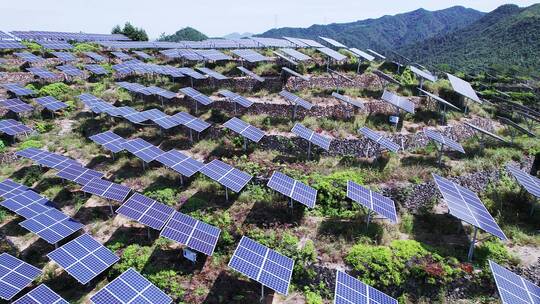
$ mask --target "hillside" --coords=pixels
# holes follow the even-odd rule
[[[454,68],[475,71],[491,67],[497,68],[497,70],[517,69],[524,73],[537,72],[540,68],[540,56],[538,56],[540,48],[540,3],[526,8],[520,8],[515,5],[504,5],[486,15],[476,22],[464,28],[449,34],[443,35],[404,47],[401,52],[417,60],[422,63],[429,64],[445,63],[450,65]]]
[[[331,37],[352,47],[365,48],[369,47],[380,50],[395,49],[400,47],[461,29],[473,23],[482,17],[484,13],[459,6],[437,11],[429,11],[422,9],[393,16],[386,16],[376,19],[370,19],[348,23],[321,25],[314,25],[308,28],[285,28],[273,29],[257,36],[279,38],[285,36],[315,39],[319,36],[326,36]]]
[[[186,27],[177,31],[173,34],[169,35],[162,34],[158,41],[178,42],[179,41],[199,41],[204,40],[209,38],[204,34],[197,30],[191,27]]]

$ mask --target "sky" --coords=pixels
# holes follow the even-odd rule
[[[218,37],[235,32],[261,33],[274,27],[305,27],[315,24],[342,23],[402,13],[422,8],[430,10],[437,10],[459,5],[487,12],[492,10],[503,4],[512,3],[521,6],[529,6],[538,1],[514,0],[411,0],[407,1],[389,0],[263,0],[127,0],[0,0],[0,12],[3,12],[0,21],[0,30],[6,31],[17,30],[37,30],[100,33],[109,33],[113,26],[129,21],[136,26],[144,28],[152,39],[157,38],[162,33],[172,33],[181,28],[191,26],[212,37]]]

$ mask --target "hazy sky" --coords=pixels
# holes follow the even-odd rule
[[[210,36],[220,36],[235,32],[248,32],[259,33],[275,27],[305,27],[314,24],[341,23],[402,13],[420,8],[436,10],[456,5],[461,5],[483,11],[489,11],[505,3],[512,3],[522,6],[527,6],[539,1],[463,0],[412,0],[408,1],[390,0],[262,0],[192,0],[188,1],[178,0],[0,0],[0,30],[33,30],[82,31],[90,33],[108,33],[114,25],[128,21],[145,29],[151,38],[157,38],[161,32],[171,33],[185,26],[191,26]]]

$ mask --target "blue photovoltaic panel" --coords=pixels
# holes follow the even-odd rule
[[[235,117],[231,118],[231,119],[224,123],[225,127],[230,129],[244,137],[249,139],[257,143],[263,138],[265,133],[261,130]]]
[[[197,71],[198,70],[204,74],[208,75],[208,76],[213,78],[217,80],[225,80],[229,78],[225,76],[224,75],[213,70],[205,67],[197,67]]]
[[[7,300],[11,299],[19,292],[27,286],[41,274],[41,270],[7,253],[2,253],[0,256],[0,298]]]
[[[142,51],[131,51],[139,57],[146,60],[151,59],[155,58],[154,57]]]
[[[321,135],[307,128],[301,124],[300,123],[296,123],[294,127],[293,127],[291,131],[302,138],[307,140],[312,143],[322,148],[327,151],[329,150],[331,142],[331,139],[327,137]]]
[[[313,208],[315,205],[317,194],[317,190],[303,183],[293,179],[277,171],[274,171],[267,185],[267,186],[276,191],[305,205],[310,208]]]
[[[319,38],[325,41],[335,47],[340,48],[348,48],[345,45],[333,39],[325,37],[319,36]]]
[[[240,95],[235,93],[228,90],[221,90],[217,93],[233,102],[235,102],[246,108],[252,106],[253,102],[246,98]]]
[[[369,61],[373,61],[375,58],[375,57],[371,55],[364,52],[363,51],[356,48],[350,48],[350,52],[351,51],[358,56],[359,56]]]
[[[379,58],[383,60],[386,60],[386,57],[375,51],[371,49],[367,49],[367,51]]]
[[[34,75],[46,80],[53,79],[61,77],[61,76],[50,71],[44,68],[40,67],[31,67],[26,69],[28,71]]]
[[[359,100],[355,100],[347,96],[345,96],[336,92],[334,92],[333,91],[332,96],[342,101],[355,107],[362,108],[364,108],[364,104],[360,101]]]
[[[96,178],[101,178],[104,174],[100,172],[90,169],[76,165],[69,165],[57,173],[57,176],[77,183],[81,185],[85,185],[93,179]]]
[[[181,174],[182,176],[190,177],[201,169],[204,165],[203,163],[188,156],[179,151],[175,150],[171,150],[164,153],[157,157],[156,160],[157,161]]]
[[[50,152],[43,150],[31,147],[16,152],[15,155],[21,157],[28,158],[32,160],[36,161],[47,156],[51,154]]]
[[[295,59],[301,61],[306,61],[311,60],[311,57],[300,52],[294,49],[289,48],[285,48],[280,50],[282,51],[282,52]]]
[[[190,248],[209,256],[213,254],[216,245],[221,231],[220,229],[211,225],[205,223],[187,215],[175,211],[173,215],[167,223],[160,234],[160,236],[176,241],[189,247]]]
[[[136,113],[138,113],[138,111],[128,106],[123,106],[125,107],[116,107],[106,108],[102,111],[112,116],[117,117],[124,117],[131,114]]]
[[[29,52],[22,52],[18,53],[14,53],[14,55],[27,62],[33,63],[37,62],[44,61],[44,58],[37,56]]]
[[[65,74],[69,76],[77,77],[78,76],[83,76],[84,74],[84,72],[76,67],[72,65],[64,64],[66,65],[56,66],[56,70],[57,69],[61,71]]]
[[[503,142],[505,142],[507,141],[503,138],[497,135],[482,128],[472,124],[468,122],[465,122],[466,125],[481,133],[489,136]]]
[[[440,97],[425,90],[418,88],[418,90],[424,94],[440,103],[445,106],[447,106],[457,111],[460,111],[460,109],[451,103],[445,100]]]
[[[347,56],[344,55],[340,53],[329,48],[323,47],[325,48],[318,48],[317,50],[333,59],[337,61],[341,61],[347,59]]]
[[[481,104],[482,102],[477,95],[475,91],[471,86],[470,83],[450,74],[447,74],[449,80],[454,90],[455,91],[461,95],[472,100]]]
[[[13,136],[17,135],[21,133],[29,133],[33,131],[31,128],[15,120],[11,119],[3,119],[5,120],[0,120],[0,132],[2,132],[11,136]]]
[[[398,152],[400,148],[400,146],[389,139],[384,137],[384,136],[378,134],[372,130],[366,127],[362,127],[359,131],[361,133],[365,136],[369,138],[371,140],[377,143],[381,146],[393,152]]]
[[[21,43],[17,41],[9,40],[0,40],[0,49],[26,49],[27,47]]]
[[[111,131],[105,131],[107,132],[100,133],[89,137],[89,139],[100,145],[101,145],[112,152],[115,153],[119,152],[123,150],[123,145],[127,140],[118,135]]]
[[[279,253],[244,236],[243,236],[238,245],[229,263],[229,267],[241,273],[271,289],[283,295],[287,295],[294,264],[294,260]]]
[[[536,177],[531,175],[515,166],[507,164],[506,168],[508,172],[509,172],[515,177],[519,184],[525,188],[529,193],[540,199],[540,179]]]
[[[362,186],[351,181],[348,181],[347,186],[347,197],[351,199],[361,205],[391,220],[392,222],[397,223],[397,215],[394,201],[389,198],[382,195],[376,192],[374,192]]]
[[[28,190],[17,195],[11,196],[8,198],[4,198],[0,205],[23,217],[27,219],[34,217],[51,209],[54,208],[53,203],[46,198],[35,192],[30,190]]]
[[[281,96],[291,103],[295,105],[298,105],[308,110],[310,110],[311,109],[313,105],[312,104],[297,96],[296,95],[284,90],[283,90],[278,94]]]
[[[88,52],[83,52],[84,54],[92,59],[97,62],[101,62],[106,61],[106,58],[101,55],[98,54],[94,52],[86,51]]]
[[[138,193],[134,193],[125,203],[116,210],[116,213],[120,214],[137,221],[156,230],[161,230],[168,220],[174,209],[159,202]]]
[[[178,121],[178,120],[171,116],[167,115],[165,116],[153,119],[151,120],[154,122],[164,129],[169,129],[177,126],[181,124]]]
[[[385,90],[381,98],[385,101],[393,105],[398,108],[403,110],[409,113],[414,114],[415,110],[414,107],[415,107],[413,103],[411,102],[406,98]]]
[[[77,165],[82,167],[82,165],[76,161],[68,157],[50,152],[46,151],[42,154],[36,159],[32,159],[40,165],[60,170],[71,165]],[[40,156],[45,155],[42,157]]]
[[[72,53],[64,52],[51,52],[54,56],[62,60],[63,61],[75,61],[76,59],[76,58]]]
[[[86,69],[94,74],[99,75],[105,75],[109,73],[104,67],[98,64],[89,64],[85,65],[85,67]]]
[[[125,53],[118,51],[114,51],[116,52],[111,52],[111,54],[118,58],[122,60],[129,60],[133,59],[132,57]]]
[[[240,71],[252,78],[260,82],[264,82],[265,80],[264,78],[247,69],[244,67],[241,66],[236,68],[240,70]]]
[[[95,304],[109,304],[113,303],[118,304],[168,304],[172,302],[171,298],[132,268],[130,268],[112,281],[90,298],[90,301]]]
[[[251,180],[252,176],[225,163],[219,160],[213,160],[200,169],[200,172],[231,190],[235,192],[240,192],[245,185]]]
[[[44,284],[40,284],[40,285],[18,299],[12,304],[70,304],[66,301]]]
[[[502,304],[536,304],[540,303],[540,287],[528,280],[518,275],[490,260],[489,259],[489,264],[498,289]]]
[[[1,182],[0,183],[0,197],[7,199],[18,195],[31,189],[10,179],[6,179]]]
[[[202,132],[210,126],[210,124],[205,121],[193,116],[188,113],[183,112],[179,112],[172,116],[175,119],[181,124],[189,128],[198,132]]]
[[[0,108],[6,108],[6,109],[15,113],[19,113],[28,112],[33,110],[32,106],[24,102],[18,98],[12,98],[14,99],[0,100]]]
[[[125,186],[108,181],[97,178],[95,178],[82,187],[82,191],[119,202],[123,202],[129,194],[131,190],[130,188]]]
[[[27,219],[19,224],[19,225],[36,234],[50,244],[56,244],[63,239],[74,233],[84,226],[80,223],[75,221],[57,209],[51,208],[50,209],[33,217]]]
[[[116,255],[97,241],[87,234],[82,235],[46,255],[52,260],[59,265],[80,283],[85,284],[89,282],[119,260]]]
[[[147,87],[147,90],[153,94],[156,95],[158,95],[167,99],[171,99],[176,97],[177,94],[168,90],[154,86],[149,86],[151,87]]]
[[[482,229],[491,234],[496,236],[502,240],[507,240],[505,235],[486,208],[475,193],[447,179],[435,174],[432,174],[437,185],[445,200],[452,215],[474,226]]]
[[[414,66],[409,66],[410,70],[415,74],[420,77],[432,82],[436,82],[437,81],[437,77],[432,74],[428,71],[422,70]]]
[[[445,136],[440,133],[433,130],[428,129],[424,129],[424,134],[429,138],[435,141],[444,146],[446,146],[454,150],[462,153],[465,154],[465,152],[462,146],[457,142]]]
[[[57,111],[64,108],[69,107],[63,102],[59,101],[55,98],[51,96],[47,96],[45,97],[40,97],[35,99],[36,103],[37,103],[51,111]]]
[[[204,105],[209,105],[213,103],[213,100],[209,98],[209,97],[190,87],[186,87],[180,89],[181,92],[186,95],[198,102]]]
[[[200,80],[205,79],[207,78],[203,75],[190,68],[184,67],[180,68],[178,68],[178,71],[182,74],[186,75],[194,79],[198,79]]]
[[[41,45],[43,48],[53,50],[62,50],[73,49],[73,46],[70,44],[64,41],[37,41],[37,43]]]
[[[213,61],[232,60],[232,57],[229,56],[217,50],[211,49],[206,50],[204,49],[197,49],[199,50],[194,50],[196,53],[203,57],[207,60]]]
[[[193,61],[197,61],[204,60],[204,57],[198,54],[198,53],[191,49],[178,49],[176,50],[172,50],[168,53],[166,53],[166,56],[171,53],[173,54],[172,58],[183,58],[187,60]]]
[[[251,63],[254,63],[264,61],[268,61],[271,59],[255,51],[248,49],[235,49],[237,50],[232,50],[232,53],[247,61]]]
[[[336,282],[334,300],[334,304],[398,304],[397,300],[374,288],[347,274],[338,270],[336,276]]]
[[[164,153],[161,149],[142,139],[138,138],[136,139],[128,140],[123,144],[123,148],[141,159],[145,162],[150,162],[154,160],[159,156]]]
[[[310,45],[302,41],[302,39],[292,37],[288,37],[284,36],[283,38],[293,43],[297,47],[301,48],[310,47]]]

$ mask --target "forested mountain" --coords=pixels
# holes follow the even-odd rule
[[[400,52],[422,63],[448,64],[457,69],[464,69],[472,72],[485,69],[487,67],[492,67],[498,70],[515,70],[527,74],[534,73],[538,74],[540,70],[540,3],[526,8],[521,8],[515,5],[506,5],[502,6],[465,28],[404,47]]]
[[[208,38],[206,35],[195,29],[191,27],[186,27],[177,31],[173,34],[169,35],[164,34],[166,33],[161,34],[160,38],[157,40],[160,41],[176,42],[181,41],[199,41],[204,40]]]
[[[393,16],[386,16],[376,19],[370,19],[348,23],[321,25],[314,25],[308,28],[282,28],[270,30],[257,36],[279,38],[286,36],[316,39],[320,36],[327,36],[335,39],[351,47],[368,48],[383,50],[394,49],[430,38],[449,33],[468,26],[482,17],[485,13],[459,6],[437,11],[429,11],[421,9],[406,13]]]

